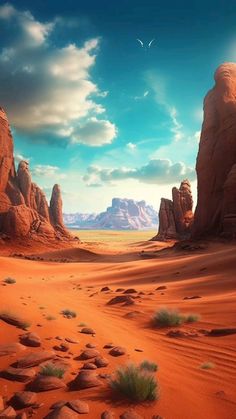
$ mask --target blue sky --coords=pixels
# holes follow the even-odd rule
[[[7,110],[15,140],[15,155],[17,161],[22,158],[29,160],[34,180],[42,187],[49,197],[51,185],[56,182],[62,185],[65,212],[97,212],[103,210],[115,196],[146,200],[158,209],[161,196],[171,197],[171,188],[187,176],[192,181],[194,197],[196,201],[196,178],[194,169],[202,120],[202,105],[205,94],[213,84],[213,74],[218,65],[226,61],[235,61],[236,55],[236,1],[150,1],[131,0],[109,1],[26,1],[0,2],[0,105]],[[143,49],[137,39],[144,41]],[[155,39],[150,48],[147,43]]]

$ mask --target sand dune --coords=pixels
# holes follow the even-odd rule
[[[0,287],[1,309],[13,312],[31,322],[30,331],[35,332],[42,338],[42,347],[49,350],[59,343],[56,336],[78,340],[79,344],[69,344],[69,354],[58,352],[69,365],[64,380],[68,384],[84,363],[75,359],[88,342],[95,343],[101,355],[108,359],[110,365],[97,371],[110,374],[119,366],[129,361],[139,362],[145,359],[157,362],[159,369],[157,375],[161,390],[160,400],[154,403],[134,405],[135,411],[147,419],[158,414],[166,419],[235,418],[236,405],[235,390],[236,367],[235,358],[236,334],[222,337],[209,337],[205,332],[215,328],[236,328],[235,249],[234,244],[208,243],[205,249],[190,252],[171,249],[160,251],[159,243],[135,244],[110,247],[109,252],[105,252],[105,246],[97,247],[84,243],[80,249],[76,248],[49,252],[39,252],[44,261],[33,261],[20,258],[0,257],[1,280],[9,276],[16,279],[17,283]],[[36,411],[35,418],[43,418],[49,412],[49,408],[55,401],[79,398],[88,402],[90,409],[89,418],[99,418],[104,409],[114,411],[117,417],[131,406],[128,402],[112,399],[109,392],[106,379],[102,379],[103,386],[92,389],[76,391],[55,390],[48,392],[38,393],[38,401],[43,405]],[[176,308],[185,313],[197,313],[202,317],[197,323],[184,325],[179,328],[187,334],[196,333],[196,337],[173,338],[166,336],[167,329],[153,329],[149,321],[154,311],[162,306]],[[119,304],[108,306],[107,302],[112,298],[123,293],[115,292],[117,288],[132,288],[143,293],[134,299],[134,305],[126,306]],[[0,344],[18,342],[22,331],[1,321]],[[0,377],[1,394],[9,399],[13,393],[23,389],[26,384],[13,382]],[[126,347],[127,354],[118,358],[111,357],[103,346],[109,342]],[[1,370],[6,368],[23,354],[3,356],[0,359]],[[73,319],[64,318],[59,312],[66,308],[76,311],[77,317]],[[95,336],[80,333],[82,322],[95,330]],[[201,369],[200,365],[205,362],[214,363],[214,368],[207,370]],[[70,263],[47,261],[55,258],[68,259]],[[39,348],[26,348],[23,353],[37,352]],[[151,253],[149,259],[142,256],[142,250]],[[103,286],[109,286],[110,291],[104,292],[100,291]],[[160,286],[166,286],[165,290],[155,290]],[[183,299],[194,296],[202,297],[194,299]],[[131,312],[136,312],[131,316],[126,315]]]

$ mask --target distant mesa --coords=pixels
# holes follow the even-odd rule
[[[162,197],[159,212],[159,227],[158,234],[151,240],[158,241],[173,240],[186,239],[190,237],[191,233],[191,229],[193,222],[193,202],[190,183],[187,179],[182,181],[179,189],[175,187],[172,190],[172,200],[170,200]]]
[[[224,63],[215,71],[215,86],[207,94],[204,101],[204,118],[196,167],[198,183],[198,197],[193,232],[193,237],[196,238],[200,236],[224,236],[230,238],[236,238],[236,63]]]
[[[137,201],[130,199],[112,198],[112,204],[106,211],[99,214],[64,214],[64,221],[67,226],[71,228],[93,229],[116,230],[143,230],[156,228],[158,219],[157,213],[151,205],[147,205],[145,201]]]
[[[13,152],[14,146],[9,124],[5,111],[0,107],[0,236],[6,236],[12,238],[26,238],[37,239],[38,241],[57,240],[71,240],[72,237],[64,225],[62,214],[62,202],[60,189],[59,185],[54,185],[51,199],[49,207],[44,192],[32,181],[29,167],[29,163],[21,160],[16,173]]]

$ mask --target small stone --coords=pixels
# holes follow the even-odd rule
[[[24,357],[19,359],[17,362],[17,368],[27,368],[40,365],[42,363],[55,357],[55,353],[52,351],[40,351],[38,352],[34,352],[30,353]]]
[[[162,290],[164,290],[168,288],[165,286],[160,286],[156,288],[157,291]]]
[[[86,346],[88,348],[92,348],[93,349],[97,347],[97,345],[93,343],[87,343]]]
[[[78,419],[78,414],[67,406],[66,407],[65,405],[60,408],[54,410],[47,415],[44,419]]]
[[[101,419],[114,419],[114,414],[112,412],[108,411],[104,411],[101,415]]]
[[[135,289],[131,288],[126,290],[122,293],[126,294],[130,294],[137,293],[137,291]]]
[[[19,392],[15,393],[14,398],[14,405],[15,403],[18,408],[23,408],[32,406],[36,404],[37,400],[37,394],[33,392],[27,391],[21,391],[23,392]]]
[[[104,286],[106,287],[101,288],[101,292],[111,291],[109,290],[111,289],[107,286]]]
[[[66,388],[66,386],[64,382],[60,379],[56,377],[52,376],[48,376],[38,375],[35,380],[31,383],[30,388],[33,391],[37,392],[41,392],[53,390],[62,388]]]
[[[58,409],[62,407],[67,404],[67,401],[62,400],[60,401],[55,402],[53,405],[51,405],[50,409]]]
[[[126,305],[130,305],[134,304],[133,297],[130,295],[120,295],[122,296],[117,296],[113,298],[107,302],[107,305],[114,305],[124,303]]]
[[[94,329],[86,327],[85,327],[79,332],[85,334],[89,334],[94,335],[96,333]]]
[[[79,343],[78,340],[71,338],[65,338],[65,341],[72,344],[78,344]]]
[[[109,365],[109,361],[105,358],[101,357],[96,357],[94,363],[95,361],[95,365],[97,366],[97,368],[107,367]]]
[[[82,368],[83,369],[93,370],[97,369],[97,366],[93,363],[87,362],[89,363],[85,363]]]
[[[86,360],[98,357],[100,355],[99,351],[98,351],[95,349],[87,349],[81,353],[79,358],[82,360]]]
[[[35,347],[39,347],[41,344],[41,340],[39,336],[36,333],[32,333],[30,332],[20,336],[20,343],[26,346]]]
[[[101,382],[99,381],[95,372],[90,370],[81,370],[75,379],[72,384],[72,388],[75,390],[77,390],[89,388],[96,387],[101,385]]]
[[[12,419],[16,417],[16,411],[10,406],[9,406],[1,412],[0,413],[0,419]]]
[[[89,413],[89,407],[87,403],[78,399],[79,400],[73,400],[68,402],[67,405],[69,407],[76,412],[80,414],[85,414]]]
[[[7,368],[7,369],[1,372],[1,376],[6,379],[11,380],[9,381],[26,382],[31,381],[35,376],[36,375],[36,371],[33,369],[29,368],[25,369],[10,367]]]
[[[126,349],[122,347],[118,346],[117,347],[113,347],[109,352],[109,354],[115,357],[121,356],[125,354],[126,353]]]
[[[143,416],[142,416],[137,413],[132,409],[128,411],[127,411],[120,415],[120,419],[144,419]]]

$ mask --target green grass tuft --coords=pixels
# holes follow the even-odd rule
[[[159,369],[157,364],[153,362],[147,361],[149,360],[144,360],[140,365],[140,369],[143,370],[151,372],[157,372],[158,370]]]
[[[69,309],[65,309],[61,311],[61,315],[62,313],[64,317],[69,318],[73,318],[77,317],[77,313],[76,312]]]
[[[55,320],[56,320],[56,317],[51,315],[47,315],[46,318],[46,320],[50,321]]]
[[[197,314],[191,314],[185,315],[181,313],[177,310],[172,310],[165,308],[163,308],[154,313],[154,314],[152,318],[152,322],[155,327],[175,327],[180,326],[184,323],[192,323],[198,321],[201,317]]]
[[[63,378],[63,377],[65,373],[65,369],[58,367],[50,363],[47,364],[41,367],[40,372],[41,375],[48,376],[53,376],[59,378]]]
[[[110,382],[111,388],[115,391],[126,397],[131,400],[136,402],[153,401],[159,399],[159,386],[157,381],[154,375],[147,371],[140,369],[140,367],[133,364],[117,369],[115,379]]]

